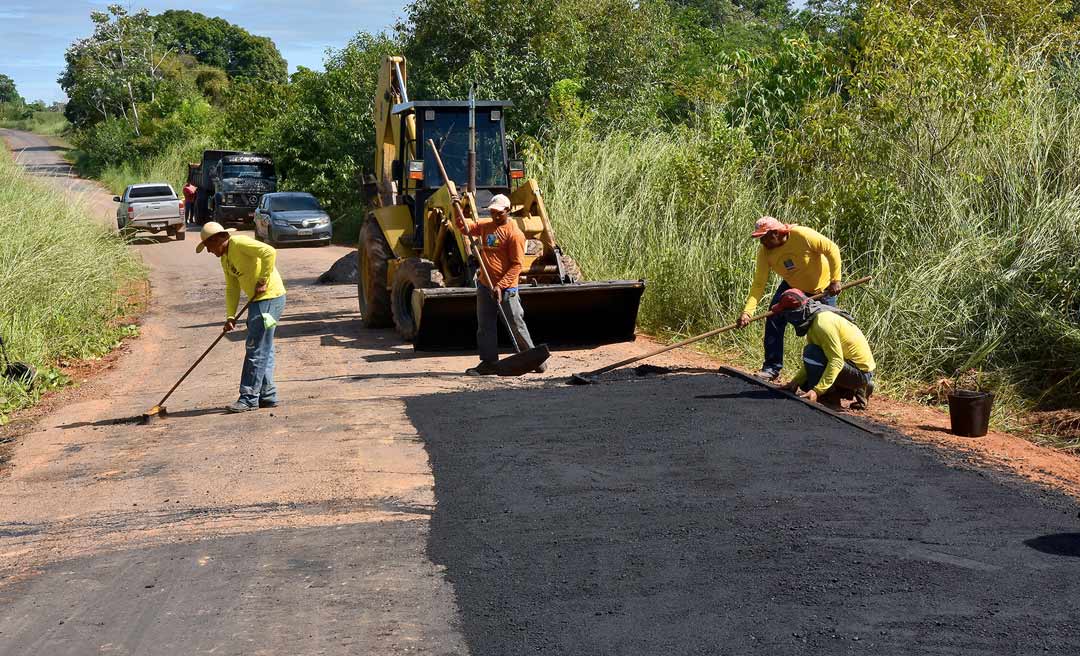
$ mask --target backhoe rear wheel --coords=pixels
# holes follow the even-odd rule
[[[358,298],[363,326],[370,328],[388,327],[392,323],[390,296],[387,286],[387,264],[393,254],[374,217],[369,214],[360,232],[358,248],[359,267]]]
[[[443,275],[431,261],[420,258],[408,258],[397,268],[391,288],[391,300],[393,320],[396,330],[403,339],[411,342],[419,332],[419,325],[415,318],[412,303],[413,290],[419,289],[440,288],[445,286]]]

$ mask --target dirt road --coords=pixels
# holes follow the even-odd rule
[[[644,344],[557,353],[547,378],[481,382],[459,376],[473,355],[419,356],[388,332],[360,328],[353,287],[316,285],[314,279],[348,249],[282,249],[278,259],[290,293],[278,341],[278,381],[286,406],[235,417],[219,410],[236,396],[244,333],[233,334],[169,403],[171,418],[145,428],[126,421],[151,406],[218,331],[223,312],[221,268],[190,241],[135,245],[152,272],[153,301],[139,337],[115,366],[22,437],[0,489],[0,654],[510,654],[1077,653],[1080,631],[1067,602],[1080,594],[1075,503],[1037,488],[949,462],[934,453],[861,432],[804,406],[711,372],[577,388],[563,387],[557,378],[648,348]],[[42,171],[58,165],[47,145],[19,134]],[[106,222],[112,207],[107,192],[78,184]],[[666,363],[694,363],[680,354]]]
[[[47,415],[17,443],[9,471],[0,484],[0,654],[85,654],[90,648],[134,654],[191,653],[467,653],[457,628],[452,589],[425,553],[433,502],[433,477],[423,445],[405,413],[405,397],[503,384],[530,385],[531,381],[477,381],[460,374],[477,360],[470,354],[419,357],[390,331],[369,331],[360,326],[354,286],[319,286],[314,279],[349,249],[338,247],[280,249],[278,263],[288,289],[286,309],[278,333],[277,377],[284,407],[240,416],[221,413],[222,406],[236,398],[245,332],[235,331],[169,401],[170,419],[144,428],[127,420],[151,407],[216,335],[224,315],[222,273],[214,256],[194,253],[194,239],[181,242],[161,239],[133,246],[150,269],[153,299],[139,336],[111,371],[79,390],[78,400]],[[113,225],[112,195],[95,184],[71,178],[57,148],[39,136],[8,131],[3,135],[29,169],[87,203],[104,225]],[[564,375],[635,348],[626,346],[559,353],[548,376]]]

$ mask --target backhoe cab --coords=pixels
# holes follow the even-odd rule
[[[509,159],[506,146],[504,116],[511,103],[495,101],[410,101],[407,92],[406,62],[403,57],[387,57],[383,62],[374,110],[376,127],[376,172],[364,185],[371,208],[361,232],[359,247],[360,278],[358,294],[363,323],[370,328],[392,326],[418,349],[466,348],[476,344],[475,294],[477,263],[468,243],[453,225],[452,193],[459,190],[467,218],[489,217],[486,207],[494,194],[508,194],[512,204],[511,215],[526,236],[526,251],[520,283],[521,298],[531,333],[539,343],[600,343],[633,339],[637,312],[645,281],[584,282],[577,266],[558,246],[536,181],[525,178],[523,161]],[[435,141],[452,184],[444,184],[427,140]]]

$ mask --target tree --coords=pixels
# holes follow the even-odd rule
[[[509,115],[512,131],[537,134],[545,127],[550,116],[548,106],[556,84],[570,79],[580,87],[579,99],[595,108],[599,121],[646,124],[654,121],[663,89],[663,77],[675,53],[675,32],[671,6],[664,0],[489,0],[479,3],[474,0],[416,0],[407,6],[407,19],[395,28],[410,63],[411,96],[435,99],[463,99],[474,82],[481,97],[513,100],[515,106]]]
[[[18,104],[22,102],[22,98],[18,94],[14,80],[6,75],[0,73],[0,103],[14,103]]]
[[[90,37],[74,41],[65,54],[67,65],[58,82],[70,98],[65,114],[74,125],[85,125],[119,116],[128,122],[135,134],[139,135],[139,104],[154,101],[164,79],[161,67],[172,50],[160,44],[150,14],[144,10],[131,15],[121,5],[110,5],[105,12],[92,11],[91,16],[95,29]]]
[[[208,17],[196,12],[185,10],[168,10],[155,17],[154,21],[163,41],[176,51],[191,55],[200,63],[222,69],[232,78],[283,83],[287,82],[287,64],[271,39],[253,35],[241,28],[217,17]]]

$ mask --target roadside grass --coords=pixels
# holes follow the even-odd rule
[[[62,113],[49,111],[35,111],[30,118],[0,121],[0,128],[5,128],[31,132],[46,136],[60,136],[67,131],[70,125]]]
[[[67,383],[60,366],[67,361],[102,356],[138,330],[136,326],[122,321],[136,310],[130,293],[145,277],[145,270],[120,239],[91,221],[83,207],[26,175],[5,150],[0,156],[0,327],[10,358],[29,363],[39,370],[39,379],[32,388],[0,378],[0,423],[14,410],[33,404],[44,392]]]
[[[928,387],[972,368],[982,373],[982,383],[997,393],[994,421],[999,428],[1021,428],[1024,413],[1034,409],[1077,408],[1080,403],[1080,242],[1075,229],[1080,209],[1080,107],[1058,99],[1048,82],[1032,79],[1019,98],[1010,99],[989,132],[958,139],[947,158],[928,160],[896,147],[885,161],[855,160],[856,171],[802,170],[792,173],[778,168],[776,154],[739,142],[738,127],[723,138],[740,146],[729,155],[705,132],[606,135],[565,134],[540,148],[533,163],[561,242],[590,279],[647,277],[649,283],[638,323],[644,331],[669,339],[700,333],[736,319],[751,283],[756,245],[748,236],[754,220],[765,213],[819,230],[839,243],[845,259],[844,279],[874,275],[873,284],[844,293],[840,303],[854,313],[875,351],[883,390],[901,398],[932,402]],[[733,355],[745,367],[761,366],[761,324],[717,338],[703,348]],[[848,199],[840,196],[838,174],[887,182],[888,193],[861,199],[858,212],[841,211]],[[803,341],[788,332],[786,372],[795,372]],[[763,311],[778,280],[774,276],[758,311]],[[1076,444],[1057,439],[1056,446],[1075,448]],[[928,119],[928,131],[941,128]]]

